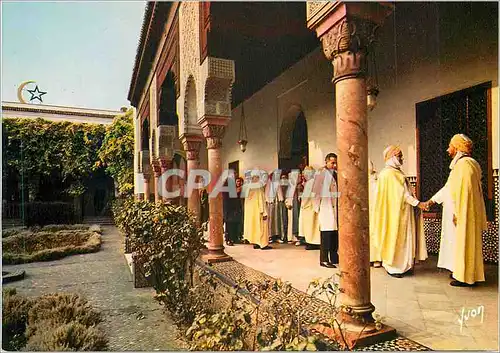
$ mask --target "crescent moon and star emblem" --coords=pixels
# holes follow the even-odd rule
[[[28,103],[23,96],[23,92],[26,91],[32,96],[29,99],[30,104],[32,101],[37,100],[41,103],[43,103],[42,96],[48,93],[44,91],[41,91],[36,83],[36,81],[30,80],[22,82],[19,86],[17,94],[19,102],[24,103]],[[29,87],[33,87],[34,85],[34,88],[29,89]]]

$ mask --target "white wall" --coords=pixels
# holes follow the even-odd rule
[[[369,155],[377,170],[383,168],[382,152],[388,144],[399,144],[405,154],[405,172],[409,175],[416,175],[416,119],[415,104],[433,98],[492,80],[492,96],[493,168],[498,168],[498,47],[497,30],[491,31],[491,25],[474,20],[474,7],[481,4],[468,4],[471,17],[467,20],[457,18],[462,29],[459,33],[446,28],[436,28],[440,15],[436,10],[434,3],[405,4],[404,11],[400,11],[388,18],[379,35],[380,46],[377,51],[380,89],[377,106],[369,115]],[[278,163],[278,129],[284,114],[290,105],[295,104],[302,106],[307,122],[310,148],[309,163],[317,168],[322,165],[324,156],[329,152],[336,152],[336,141],[334,103],[334,88],[331,82],[333,68],[318,48],[244,102],[248,140],[247,152],[241,153],[237,144],[241,112],[241,105],[235,108],[223,142],[223,167],[235,160],[240,160],[240,173],[247,168],[259,167],[265,169],[277,168]]]
[[[269,84],[249,98],[244,104],[245,115],[248,140],[247,151],[242,154],[237,143],[240,125],[241,111],[241,105],[235,108],[223,142],[223,160],[224,166],[235,160],[240,160],[240,172],[248,168],[258,167],[267,170],[278,167],[278,152],[279,130],[284,116],[291,105],[296,104],[301,106],[307,121],[310,153],[310,164],[319,167],[323,164],[324,155],[329,152],[335,151],[334,96],[334,91],[330,76],[331,66],[323,57],[322,51],[318,48]]]

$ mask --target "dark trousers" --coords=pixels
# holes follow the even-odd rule
[[[320,262],[329,262],[334,264],[338,264],[339,260],[338,253],[338,231],[320,231],[321,238],[320,249]]]
[[[227,222],[226,223],[226,241],[230,240],[234,243],[239,242],[242,234],[242,223],[238,221],[229,221]]]

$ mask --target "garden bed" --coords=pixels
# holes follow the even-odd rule
[[[49,261],[59,259],[71,255],[89,253],[99,251],[101,244],[101,230],[99,226],[71,225],[50,225],[42,228],[32,229],[21,228],[14,230],[10,230],[3,233],[2,246],[3,251],[2,258],[3,265],[19,264],[40,261]]]
[[[87,301],[76,294],[64,293],[49,294],[38,297],[25,297],[17,294],[14,289],[3,291],[2,310],[2,346],[3,350],[16,351],[22,350],[33,351],[101,351],[107,349],[107,339],[99,325],[102,321],[100,313],[91,308]]]

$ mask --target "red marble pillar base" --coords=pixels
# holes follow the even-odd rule
[[[380,330],[374,330],[371,332],[358,330],[354,331],[350,330],[343,330],[341,333],[338,328],[333,329],[322,325],[314,325],[312,329],[322,334],[331,340],[339,343],[342,349],[347,349],[351,350],[355,348],[365,347],[371,345],[389,340],[396,337],[396,330],[389,326],[383,325]]]
[[[224,249],[218,250],[210,250],[206,249],[201,253],[200,257],[202,261],[208,264],[221,262],[232,261],[233,259],[222,250]]]

